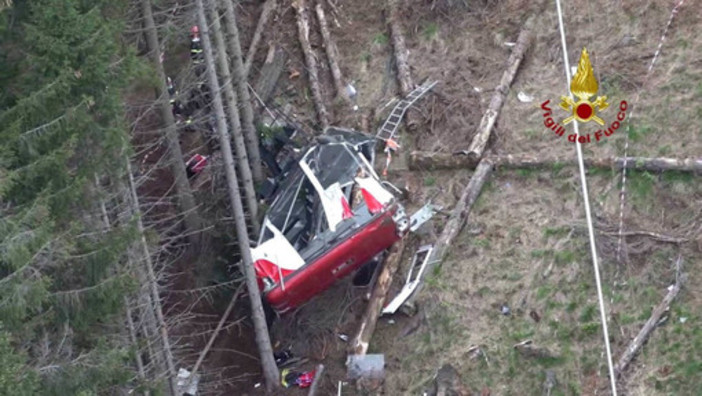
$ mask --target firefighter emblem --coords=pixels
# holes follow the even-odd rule
[[[582,123],[593,121],[600,125],[604,125],[604,120],[597,116],[597,112],[605,110],[609,105],[606,101],[608,96],[598,96],[594,102],[590,102],[590,98],[594,96],[598,91],[598,84],[586,48],[583,48],[576,72],[570,84],[570,92],[577,97],[579,101],[575,102],[570,96],[561,96],[561,100],[560,107],[566,111],[571,112],[572,115],[563,120],[563,125],[566,125],[574,120]]]

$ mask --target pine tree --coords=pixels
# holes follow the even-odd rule
[[[0,394],[31,394],[38,388],[41,395],[102,394],[128,383],[134,375],[128,347],[115,336],[122,324],[124,296],[135,288],[135,280],[124,264],[124,253],[133,240],[134,231],[130,226],[106,230],[101,225],[101,190],[95,187],[95,175],[114,180],[124,175],[123,158],[127,139],[122,96],[132,78],[141,70],[134,54],[121,43],[122,19],[128,3],[118,1],[44,0],[18,1],[7,12],[12,14],[12,22],[2,14],[0,60],[11,74],[0,81],[0,250],[0,353],[7,365],[0,370]],[[8,393],[2,391],[8,376],[13,376],[16,388]]]

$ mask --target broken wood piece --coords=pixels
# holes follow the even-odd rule
[[[329,119],[327,110],[325,106],[318,77],[317,64],[315,56],[309,41],[309,20],[305,0],[297,0],[292,4],[297,13],[297,24],[299,41],[304,55],[310,87],[314,104],[317,112],[318,120],[324,130],[329,124]]]
[[[488,142],[492,130],[498,117],[509,90],[526,51],[530,45],[532,37],[531,28],[535,20],[535,16],[531,16],[527,21],[518,36],[517,43],[512,52],[507,63],[507,68],[504,73],[499,84],[495,90],[488,108],[482,118],[477,131],[468,150],[468,155],[474,158],[481,158]]]
[[[338,51],[336,46],[331,37],[324,11],[321,3],[318,3],[315,8],[318,21],[319,21],[320,29],[324,43],[326,53],[331,72],[333,78],[337,96],[341,97],[345,100],[350,103],[350,99],[346,92],[345,85],[344,85],[338,61]]]
[[[512,346],[525,357],[532,357],[542,359],[552,359],[556,358],[556,355],[548,349],[544,347],[538,347],[533,344],[532,340],[526,340]]]
[[[615,367],[615,376],[620,377],[622,373],[628,366],[643,345],[650,336],[652,332],[657,326],[660,321],[663,314],[669,310],[670,305],[679,293],[681,289],[683,277],[681,271],[681,267],[682,257],[679,255],[676,261],[676,282],[670,287],[668,292],[660,304],[652,311],[651,315],[638,334],[630,343],[623,353]]]
[[[276,0],[268,0],[263,4],[263,8],[247,53],[244,65],[244,79],[247,80],[254,58],[264,30],[273,11],[276,7]]]
[[[662,171],[669,171],[692,172],[702,174],[702,158],[661,158],[639,157],[607,157],[603,158],[584,158],[585,167],[621,170],[626,162],[626,169],[657,172]],[[415,151],[410,154],[409,163],[409,170],[471,169],[476,167],[479,160],[461,152],[456,154]],[[577,166],[577,158],[572,156],[544,158],[526,154],[519,154],[515,155],[499,155],[486,157],[499,167],[519,169],[523,168],[540,169],[551,169],[564,166]]]
[[[319,387],[324,370],[324,364],[320,364],[316,367],[315,372],[315,376],[312,384],[309,391],[308,396],[315,396]]]
[[[487,159],[481,160],[472,176],[470,181],[463,191],[460,198],[453,209],[443,229],[436,242],[432,251],[426,267],[423,273],[432,273],[432,267],[441,263],[450,247],[465,224],[472,208],[477,199],[480,194],[485,183],[489,178],[493,170],[493,163]],[[412,303],[416,298],[425,283],[420,282],[412,296],[408,299],[408,303]]]
[[[370,299],[362,318],[357,332],[350,342],[350,353],[358,355],[366,355],[368,347],[385,302],[394,275],[397,271],[404,247],[404,239],[401,239],[392,246],[389,253],[384,260],[383,265]]]
[[[268,102],[276,88],[278,81],[287,61],[287,57],[283,49],[275,45],[271,45],[264,63],[260,70],[259,76],[254,86],[254,90],[258,96],[259,100],[264,103]]]

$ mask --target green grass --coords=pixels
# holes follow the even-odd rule
[[[424,186],[426,187],[430,187],[435,185],[436,183],[436,178],[432,176],[428,176],[424,178]]]
[[[422,36],[423,36],[425,40],[429,41],[436,37],[438,33],[438,27],[437,23],[433,22],[429,22],[424,28],[422,32]]]
[[[373,38],[373,44],[380,45],[386,45],[389,41],[388,36],[383,33],[377,33]]]

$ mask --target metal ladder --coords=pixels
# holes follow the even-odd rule
[[[412,106],[415,102],[436,85],[439,81],[427,82],[417,87],[406,97],[400,100],[393,109],[388,117],[378,131],[375,138],[387,141],[393,139],[394,136],[402,119],[408,108]]]

